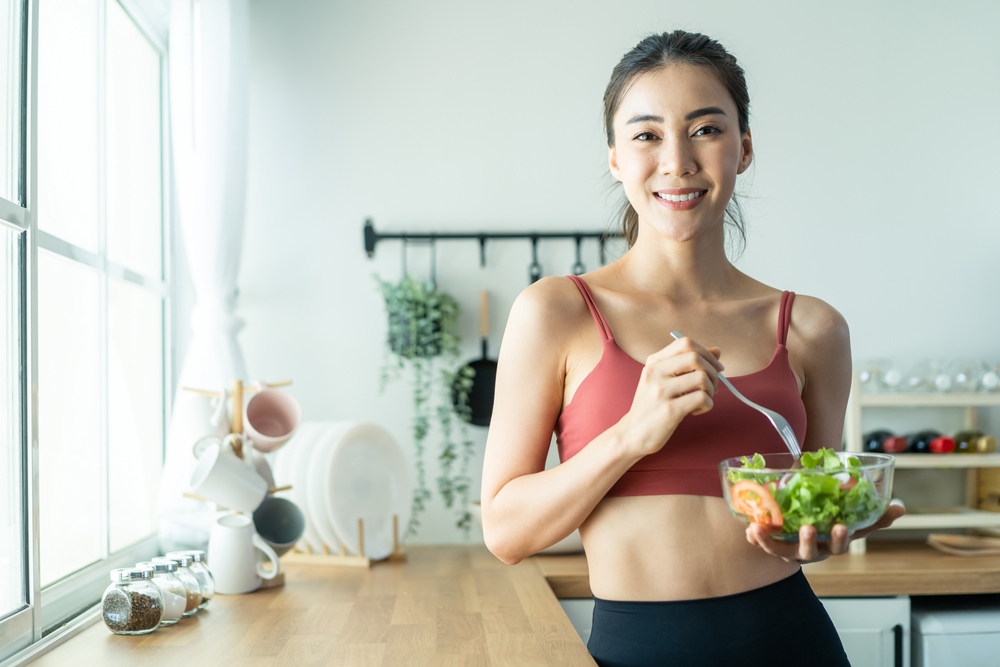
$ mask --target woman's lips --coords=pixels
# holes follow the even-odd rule
[[[655,199],[662,205],[671,210],[688,210],[692,209],[701,203],[708,190],[702,190],[698,197],[680,202],[671,201],[663,198],[654,193]]]

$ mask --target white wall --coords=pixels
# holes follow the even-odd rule
[[[249,322],[241,338],[251,374],[271,379],[291,378],[308,420],[363,419],[386,425],[411,455],[409,381],[397,382],[381,397],[377,390],[385,327],[383,305],[370,274],[399,278],[400,243],[382,242],[372,260],[362,251],[362,219],[372,215],[378,230],[600,230],[607,226],[618,195],[610,198],[601,117],[603,89],[617,60],[648,32],[682,28],[712,35],[736,55],[748,73],[756,165],[749,188],[749,244],[738,267],[768,284],[825,299],[844,314],[851,327],[854,358],[970,355],[998,359],[1000,236],[994,193],[1000,178],[1000,39],[1000,4],[993,2],[843,2],[833,3],[639,0],[555,2],[257,2],[253,3],[248,217],[239,312]],[[476,242],[439,244],[437,282],[462,302],[463,357],[477,357],[475,294],[484,287],[493,291],[492,347],[495,356],[511,302],[528,283],[529,243],[507,242],[488,245],[488,267],[480,270]],[[416,542],[448,542],[462,539],[435,499]],[[573,260],[571,244],[541,244],[545,275],[570,273]],[[411,249],[411,273],[426,278],[426,249]],[[175,324],[178,354],[189,336],[183,311]],[[476,428],[478,454],[474,474],[477,497],[485,431]],[[589,245],[584,260],[590,270],[597,266],[595,245]]]

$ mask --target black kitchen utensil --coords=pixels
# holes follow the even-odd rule
[[[495,389],[495,383],[497,362],[488,358],[489,310],[489,291],[480,291],[480,332],[482,348],[482,358],[466,363],[474,372],[473,383],[467,397],[467,404],[471,410],[471,423],[480,426],[489,426],[492,413]],[[459,404],[457,391],[453,388],[453,402],[458,408]],[[457,372],[456,380],[461,376]]]
[[[572,269],[573,274],[579,276],[586,272],[586,270],[581,260],[581,247],[582,237],[578,234],[575,238],[576,248],[576,261]]]
[[[531,239],[532,245],[532,263],[530,267],[530,276],[532,284],[540,279],[542,271],[541,266],[538,262],[537,255],[537,249],[538,237],[533,235]]]

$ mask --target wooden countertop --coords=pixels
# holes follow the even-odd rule
[[[901,542],[869,542],[867,554],[832,557],[824,561],[804,566],[803,570],[814,592],[820,597],[1000,593],[1000,556],[963,557],[944,554],[923,543]],[[558,598],[591,598],[586,557],[582,555],[533,557]]]
[[[311,665],[382,667],[457,666],[483,667],[576,666],[596,665],[532,558],[511,567],[502,563],[482,545],[454,546],[409,546],[406,563],[377,562],[369,569],[294,564],[284,565],[286,585],[243,595],[215,596],[205,611],[143,636],[112,635],[102,620],[31,663],[32,667],[142,665],[146,667],[186,665],[237,665],[241,667]]]
[[[556,599],[591,596],[585,556],[535,556],[511,567],[500,562],[483,545],[410,546],[406,563],[378,562],[369,569],[339,568],[320,565],[285,564],[286,585],[245,595],[216,596],[205,611],[144,636],[115,636],[100,621],[33,662],[32,666],[181,665],[238,665],[242,667],[298,665],[391,666],[435,665],[488,667],[550,665],[596,665]],[[919,543],[869,543],[869,554],[840,556],[803,568],[814,590],[820,596],[862,596],[1000,592],[1000,557],[951,557]]]

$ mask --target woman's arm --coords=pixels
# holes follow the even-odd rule
[[[579,320],[585,302],[568,294],[567,287],[576,293],[576,287],[566,280],[567,285],[556,284],[561,278],[549,277],[536,282],[517,297],[509,314],[498,359],[494,404],[484,459],[481,499],[485,542],[490,551],[505,563],[513,564],[565,538],[583,523],[614,483],[639,459],[629,452],[619,430],[613,427],[594,440],[568,461],[546,471],[544,467],[556,420],[562,407],[565,372],[565,353],[574,327],[567,325]]]
[[[573,283],[553,276],[537,282],[520,294],[510,313],[499,356],[494,404],[485,455],[481,498],[485,541],[491,552],[510,565],[565,538],[584,522],[616,481],[639,459],[662,448],[685,415],[710,411],[718,380],[718,350],[706,350],[688,338],[676,341],[647,358],[629,412],[570,459],[547,471],[544,466],[556,419],[562,407],[566,369],[566,351],[581,328],[573,324],[591,318]]]

